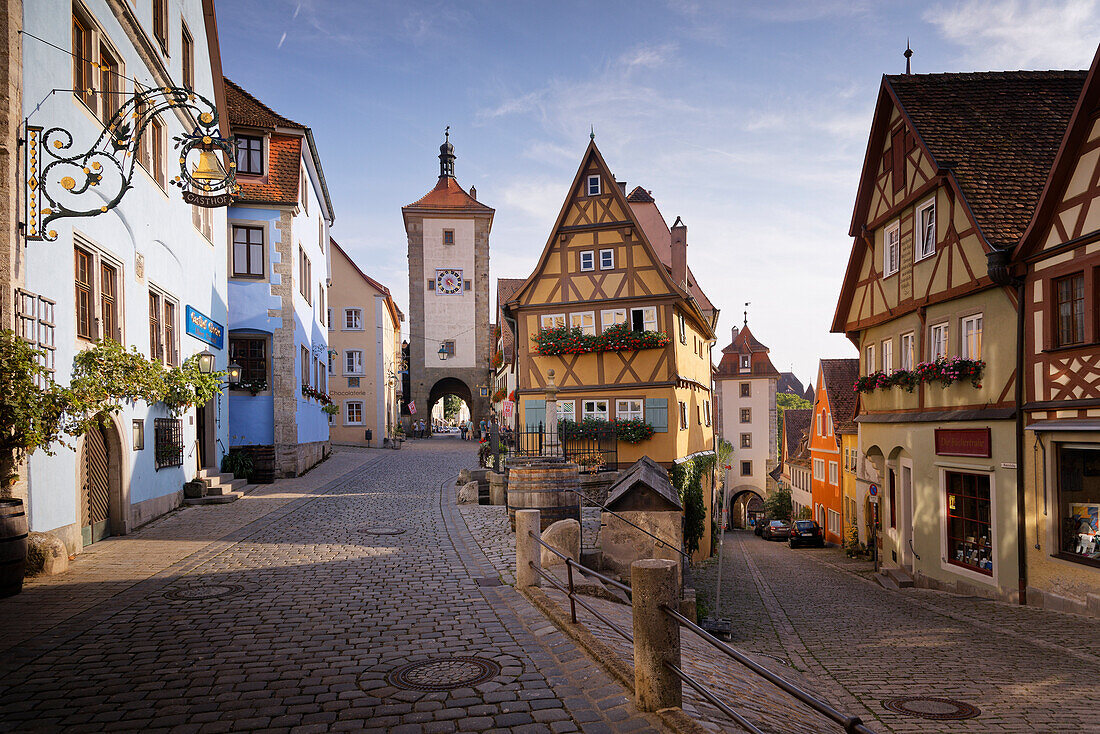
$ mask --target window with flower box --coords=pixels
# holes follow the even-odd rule
[[[590,419],[609,420],[609,402],[606,400],[584,400],[582,403],[582,419]]]
[[[644,415],[643,402],[637,399],[621,399],[616,401],[616,420],[642,420]]]

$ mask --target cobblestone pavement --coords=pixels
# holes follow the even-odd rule
[[[621,689],[495,574],[454,508],[448,479],[474,458],[474,448],[452,439],[408,443],[402,451],[344,451],[302,478],[262,488],[231,505],[185,508],[127,537],[104,542],[79,558],[65,575],[29,582],[23,594],[0,602],[0,625],[17,633],[0,656],[0,731],[81,731],[264,732],[386,731],[399,733],[465,731],[596,732],[659,731],[657,722],[635,711]]]
[[[888,592],[869,579],[865,563],[848,561],[837,549],[790,549],[783,543],[770,543],[741,530],[725,535],[721,612],[733,620],[735,647],[780,656],[808,676],[819,693],[845,711],[862,716],[874,729],[902,732],[1100,732],[1100,684],[1100,620],[927,590],[909,589]],[[888,710],[882,702],[905,697],[947,698],[979,707],[980,716],[963,720],[931,720]],[[712,561],[695,576],[700,596],[713,608],[716,564]]]

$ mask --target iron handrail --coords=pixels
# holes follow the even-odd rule
[[[542,546],[563,560],[567,566],[576,567],[582,574],[595,577],[606,583],[610,584],[627,594],[632,596],[632,591],[631,587],[627,585],[577,563],[574,559],[548,544],[532,531],[528,530],[528,534]]]
[[[598,507],[630,525],[657,541],[661,546],[666,547],[680,555],[683,559],[688,559],[689,555],[681,549],[677,548],[665,540],[644,529],[616,512],[606,507],[606,505],[597,503]],[[579,490],[568,487],[564,487],[566,490],[584,497],[584,493]]]
[[[732,719],[746,730],[754,734],[764,734],[763,732],[721,700],[707,688],[689,676],[674,664],[666,662],[665,666],[671,670],[681,681],[689,685],[705,699]]]
[[[630,643],[633,644],[633,637],[597,610],[590,606],[577,595],[574,590],[565,588],[551,575],[544,570],[531,563],[532,569],[543,578],[547,580],[550,584],[563,593],[570,599],[571,605],[575,602],[591,613]],[[572,620],[575,625],[577,623],[575,607],[572,607]]]
[[[846,716],[824,702],[799,688],[792,683],[770,671],[715,637],[683,615],[666,605],[661,605],[662,611],[693,632],[705,641],[747,667],[753,672],[769,681],[806,705],[844,727],[845,731],[860,734],[874,734],[874,732],[863,724],[859,716]]]

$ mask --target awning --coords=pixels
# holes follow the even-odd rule
[[[1024,429],[1039,432],[1057,432],[1080,431],[1100,431],[1100,419],[1051,419],[1049,420],[1038,420],[1026,425]]]

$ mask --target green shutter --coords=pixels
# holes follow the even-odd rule
[[[667,432],[668,417],[667,400],[666,398],[645,399],[645,411],[644,420],[653,427],[655,432]]]
[[[524,399],[524,422],[529,430],[538,428],[540,424],[544,424],[546,415],[546,407],[544,399]]]

